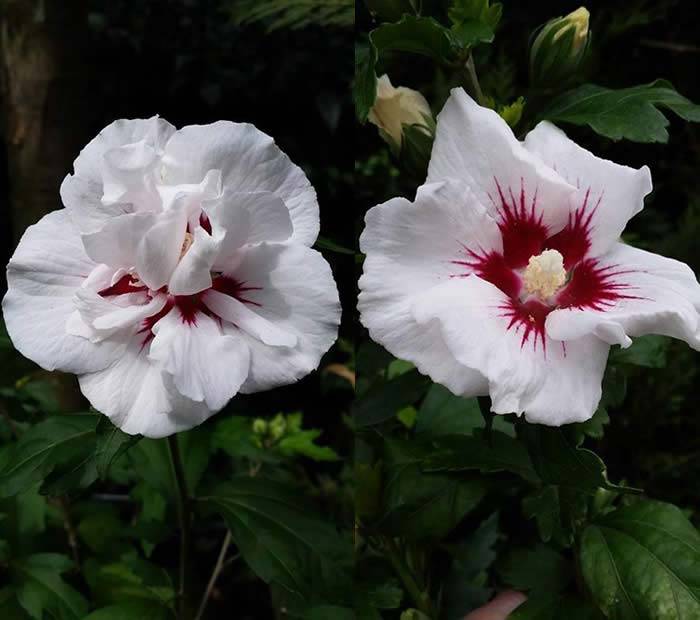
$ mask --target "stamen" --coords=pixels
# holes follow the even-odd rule
[[[523,281],[527,292],[537,296],[544,300],[552,296],[566,281],[566,271],[564,268],[563,257],[561,253],[556,250],[545,250],[539,255],[530,257],[528,264],[523,275]]]

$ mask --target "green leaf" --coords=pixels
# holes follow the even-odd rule
[[[657,80],[649,84],[615,90],[590,84],[586,84],[565,93],[554,99],[540,115],[540,119],[590,126],[596,133],[614,140],[626,139],[638,142],[657,142],[666,143],[669,137],[667,129],[669,122],[659,108],[668,109],[687,121],[700,122],[700,107],[678,93],[667,80]]]
[[[11,577],[16,589],[16,595],[20,604],[33,619],[40,620],[47,614],[60,620],[82,620],[87,612],[87,602],[79,593],[65,583],[60,575],[74,566],[66,556],[50,553],[39,553],[21,559],[11,563],[10,568]]]
[[[350,541],[345,541],[326,520],[322,518],[290,488],[272,480],[260,478],[236,477],[229,482],[220,485],[212,496],[203,498],[206,503],[221,514],[230,530],[234,542],[245,560],[254,572],[265,581],[276,583],[304,600],[310,596],[313,582],[326,577],[350,564],[352,559]]]
[[[384,458],[385,468],[385,483],[383,501],[383,516],[375,525],[393,535],[420,540],[441,538],[454,528],[464,516],[479,504],[486,491],[486,482],[482,479],[471,479],[463,475],[457,476],[435,473],[423,473],[422,466],[430,449],[407,441],[386,441]]]
[[[89,581],[94,597],[104,603],[112,603],[120,605],[124,603],[145,603],[165,608],[172,604],[175,599],[175,591],[170,576],[166,570],[141,558],[135,552],[131,551],[122,555],[119,561],[99,566],[90,573]]]
[[[373,386],[364,396],[356,400],[351,408],[355,422],[358,427],[368,426],[382,422],[392,418],[403,408],[413,404],[422,397],[430,383],[429,379],[415,370],[411,370],[385,383]]]
[[[454,56],[453,43],[450,31],[430,17],[418,17],[406,15],[398,23],[381,25],[370,33],[368,47],[356,50],[356,59],[354,93],[354,98],[358,120],[364,122],[376,98],[376,81],[375,66],[379,58],[388,51],[399,51],[427,56],[441,63],[452,61]]]
[[[152,439],[144,438],[139,443],[129,450],[128,455],[136,472],[152,487],[157,490],[165,497],[171,499],[175,498],[177,493],[167,440],[163,439]],[[211,433],[209,428],[201,426],[189,431],[178,433],[177,439],[183,464],[186,482],[189,493],[194,494],[211,456]]]
[[[500,536],[499,527],[499,513],[494,513],[480,524],[478,528],[471,533],[467,539],[447,549],[452,557],[452,564],[443,587],[443,607],[447,618],[462,618],[471,610],[487,602],[492,593],[488,572],[497,557],[495,548]]]
[[[111,462],[140,439],[127,435],[114,426],[103,416],[92,414],[71,415],[55,415],[31,427],[12,448],[10,457],[0,473],[0,496],[12,495],[38,481],[42,481],[41,492],[50,495],[64,494],[87,487],[100,477],[106,477]]]
[[[321,435],[321,431],[316,429],[311,430],[299,431],[282,438],[277,446],[281,453],[288,457],[300,456],[305,456],[315,461],[336,461],[340,458],[333,449],[327,446],[319,446],[313,442]]]
[[[536,472],[543,483],[571,488],[584,493],[592,493],[600,487],[618,491],[620,487],[608,482],[605,463],[592,451],[579,447],[577,438],[563,428],[548,427],[534,424],[522,424],[521,434],[527,445]]]
[[[508,620],[561,620],[565,618],[569,620],[605,620],[601,612],[588,602],[572,595],[562,595],[550,593],[531,597],[508,616]]]
[[[96,471],[85,472],[81,465],[89,458],[94,446],[94,437],[98,419],[97,415],[87,415],[53,416],[29,429],[12,448],[12,457],[0,473],[0,496],[10,496],[44,479],[57,469],[53,482],[61,487],[61,476],[67,475],[75,486],[87,486],[96,479]]]
[[[105,607],[94,611],[84,618],[84,620],[165,620],[171,617],[168,609],[156,604],[145,602],[139,602],[135,601]]]
[[[560,553],[545,545],[539,544],[531,549],[518,548],[510,550],[498,566],[498,571],[503,581],[508,585],[519,591],[529,592],[533,595],[562,592],[573,579],[573,566]]]
[[[455,436],[440,438],[434,442],[435,450],[427,459],[424,467],[426,471],[458,471],[477,470],[483,473],[489,473],[507,471],[515,474],[531,482],[537,483],[539,478],[526,447],[523,443],[500,432],[494,430],[488,438],[482,435],[476,436]]]
[[[561,510],[559,498],[559,490],[557,486],[549,485],[540,489],[523,499],[523,513],[528,518],[536,520],[537,525],[540,537],[544,542],[548,542],[553,539],[557,541],[562,541],[564,536],[561,520]]]
[[[667,362],[666,355],[670,342],[669,338],[662,336],[650,335],[635,338],[631,346],[626,349],[616,347],[611,350],[610,363],[616,363],[633,365],[651,368],[661,368],[665,367]]]
[[[457,45],[463,48],[467,48],[481,42],[492,42],[494,38],[494,31],[500,20],[502,13],[502,6],[499,2],[490,6],[490,0],[453,0],[452,5],[448,12],[448,16],[453,24],[451,31],[453,39]]]
[[[618,509],[598,519],[586,528],[582,536],[580,557],[583,576],[595,600],[607,617],[613,620],[674,620],[700,617],[700,534],[677,507],[656,501],[639,501],[629,506]]]

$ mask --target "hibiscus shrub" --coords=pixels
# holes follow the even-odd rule
[[[698,367],[698,283],[689,266],[638,250],[634,246],[679,259],[697,270],[697,148],[700,108],[685,96],[699,97],[692,53],[695,30],[686,23],[694,9],[690,3],[592,3],[584,8],[571,3],[497,3],[486,0],[366,1],[360,10],[354,97],[359,123],[357,178],[363,260],[359,307],[364,330],[358,341],[355,470],[359,617],[459,620],[506,587],[527,593],[529,599],[508,618],[530,620],[562,618],[673,619],[700,617],[700,536],[697,530],[695,379]]]

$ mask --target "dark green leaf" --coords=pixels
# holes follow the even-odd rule
[[[485,480],[476,478],[471,479],[463,475],[458,476],[422,472],[422,465],[427,455],[427,449],[411,442],[387,441],[385,445],[385,463],[384,516],[377,522],[378,527],[394,535],[415,539],[438,539],[447,534],[481,501],[486,491]]]
[[[45,614],[60,620],[83,620],[87,611],[87,601],[75,590],[66,584],[60,575],[72,567],[72,563],[66,556],[50,553],[39,553],[17,560],[10,565],[12,580],[15,585],[17,600],[32,618],[41,620]]]
[[[605,463],[592,451],[579,447],[573,433],[567,433],[565,429],[532,424],[523,424],[521,434],[527,445],[535,470],[543,483],[576,489],[580,492],[593,493],[597,488],[620,489],[608,481]]]
[[[476,470],[486,473],[500,472],[505,471],[517,474],[526,480],[536,483],[539,479],[527,449],[523,443],[500,432],[494,430],[487,439],[483,434],[476,436],[455,436],[440,438],[435,441],[435,449],[425,462],[425,471],[457,471]]]
[[[354,97],[357,115],[360,121],[364,122],[374,102],[376,94],[376,84],[375,65],[383,53],[390,51],[399,51],[428,56],[441,63],[452,60],[454,56],[450,32],[435,20],[431,18],[406,15],[398,23],[381,25],[369,34],[369,46],[356,52],[356,71],[354,89]]]
[[[498,571],[503,581],[516,590],[526,592],[531,592],[534,597],[540,594],[551,594],[562,592],[573,579],[573,570],[572,563],[564,558],[560,553],[545,545],[539,544],[531,549],[517,548],[509,551],[498,567]]]
[[[508,620],[564,620],[604,620],[603,615],[589,602],[571,595],[562,595],[550,593],[531,597],[508,616]]]
[[[598,519],[584,530],[581,545],[581,564],[584,577],[594,598],[607,617],[616,620],[638,619],[643,620],[674,620],[700,617],[700,535],[677,507],[665,503],[650,501],[639,501],[629,506],[618,509]]]
[[[166,620],[172,617],[168,609],[162,606],[145,601],[141,602],[134,601],[105,607],[92,612],[83,620]]]
[[[665,108],[673,112],[685,120],[696,122],[700,121],[700,107],[678,93],[667,80],[657,80],[649,84],[615,90],[590,84],[586,84],[565,93],[554,99],[540,115],[542,119],[579,125],[587,125],[600,135],[616,140],[625,139],[640,142],[659,142],[666,143],[668,139],[667,127],[669,122],[659,108]]]
[[[375,385],[362,397],[353,404],[352,410],[355,422],[358,427],[373,425],[392,418],[403,408],[414,403],[422,397],[431,381],[416,370],[411,370],[384,384]]]
[[[631,346],[626,349],[616,347],[612,349],[610,359],[611,363],[617,363],[628,364],[650,368],[662,368],[666,366],[666,354],[670,341],[667,337],[654,335],[648,335],[641,337],[635,338]]]
[[[312,594],[314,581],[326,578],[329,574],[344,568],[344,564],[351,561],[351,549],[328,522],[318,516],[313,509],[288,487],[274,481],[260,478],[237,477],[219,487],[212,496],[205,498],[206,502],[221,514],[230,530],[234,541],[243,557],[255,573],[267,582],[274,582],[305,600]]]

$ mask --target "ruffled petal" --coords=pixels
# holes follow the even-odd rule
[[[318,367],[321,357],[335,341],[340,320],[340,305],[337,291],[329,265],[320,253],[301,245],[293,244],[262,244],[245,247],[241,262],[230,276],[246,284],[245,300],[254,310],[255,314],[272,324],[281,332],[295,336],[297,340],[294,347],[268,345],[261,341],[262,333],[252,337],[243,329],[224,323],[225,333],[238,334],[248,343],[251,353],[251,371],[240,391],[248,393],[258,391],[294,382]],[[247,327],[252,331],[253,327],[248,323]]]
[[[16,348],[24,355],[46,369],[77,373],[99,370],[112,362],[126,344],[117,340],[95,344],[84,338],[68,334],[67,323],[75,308],[73,299],[76,292],[97,266],[85,254],[80,237],[65,209],[47,214],[36,224],[26,230],[7,268],[8,291],[3,301],[3,312],[8,332]]]
[[[596,257],[608,251],[619,238],[628,221],[643,208],[644,197],[652,191],[651,173],[646,165],[638,170],[597,157],[568,138],[565,133],[547,121],[538,124],[525,138],[524,146],[579,190],[571,199],[571,214],[568,226],[571,230],[562,235],[563,246],[560,250],[565,257],[571,251],[584,256]]]
[[[546,230],[540,231],[540,235],[556,233],[566,225],[569,213],[568,198],[576,189],[530,152],[516,139],[508,125],[495,111],[479,106],[461,89],[454,89],[437,120],[436,135],[429,166],[427,182],[435,182],[450,178],[463,181],[498,221],[522,220],[533,226],[539,221]]]
[[[196,402],[181,395],[174,386],[172,378],[148,359],[148,347],[144,347],[141,333],[133,336],[128,346],[120,357],[106,369],[79,376],[80,389],[95,409],[108,416],[115,425],[128,434],[138,434],[154,438],[164,437],[199,425],[214,413],[202,402]]]
[[[453,180],[425,185],[419,188],[414,204],[403,198],[395,198],[370,210],[366,217],[366,226],[360,240],[360,246],[366,257],[360,284],[359,307],[362,322],[369,330],[372,337],[396,356],[414,363],[419,370],[459,395],[472,396],[487,393],[487,385],[481,373],[458,363],[447,347],[438,328],[431,325],[418,325],[410,309],[417,298],[431,296],[432,289],[443,282],[464,277],[473,272],[470,264],[475,256],[502,252],[501,236],[496,222],[463,184]]]
[[[602,379],[610,346],[591,335],[564,344],[555,342],[531,327],[528,322],[514,322],[508,310],[510,300],[501,290],[476,276],[444,282],[432,290],[431,294],[416,299],[412,309],[416,321],[421,325],[438,325],[453,356],[460,364],[481,372],[488,379],[488,390],[492,400],[492,412],[524,414],[529,421],[554,426],[587,420],[594,414],[600,400]]]
[[[649,334],[665,335],[683,340],[696,350],[700,350],[700,287],[692,270],[684,263],[623,244],[618,242],[609,253],[598,259],[597,269],[609,276],[608,288],[611,293],[599,300],[592,294],[589,302],[554,311],[547,317],[546,328],[550,337],[557,340],[566,340],[592,334],[610,344],[630,345],[633,337]]]
[[[133,205],[126,203],[103,204],[102,199],[104,192],[103,177],[104,153],[113,149],[142,141],[158,153],[162,152],[164,145],[176,129],[163,119],[153,117],[149,119],[117,120],[102,130],[81,152],[74,163],[74,174],[66,176],[60,190],[62,200],[75,224],[81,232],[88,233],[99,229],[108,218],[133,211]]]
[[[98,231],[82,234],[83,245],[88,256],[97,263],[105,264],[111,267],[129,269],[135,266],[137,249],[145,231],[150,229],[156,221],[155,215],[151,213],[132,213],[116,216],[103,222]]]
[[[211,272],[212,267],[219,253],[224,234],[220,228],[214,227],[211,234],[207,233],[205,229],[199,226],[195,230],[192,244],[175,268],[168,284],[169,292],[174,295],[192,295],[211,287],[212,283]]]
[[[208,125],[196,125],[184,127],[172,136],[166,147],[164,159],[166,184],[198,183],[210,169],[221,169],[224,188],[234,192],[272,192],[281,199],[289,210],[294,227],[293,239],[308,246],[316,240],[319,228],[319,210],[315,192],[302,170],[292,162],[275,144],[272,138],[250,125],[221,121]]]
[[[296,335],[279,327],[273,322],[266,319],[246,304],[231,296],[214,290],[208,290],[202,298],[202,302],[217,316],[230,323],[269,346],[295,347],[298,339]]]
[[[153,327],[155,337],[150,346],[149,358],[172,376],[175,387],[184,396],[196,402],[204,402],[208,408],[214,412],[220,410],[237,392],[248,375],[250,364],[250,352],[244,340],[230,335],[223,335],[221,329],[215,320],[203,313],[197,313],[187,321],[176,308],[158,321]]]
[[[210,219],[221,227],[226,233],[216,265],[224,269],[231,261],[235,261],[238,250],[244,245],[265,242],[282,242],[288,240],[294,231],[289,212],[282,199],[270,192],[239,193],[226,191],[222,198],[204,206]]]
[[[156,220],[152,227],[143,233],[136,255],[135,261],[137,272],[142,281],[152,290],[157,290],[164,286],[168,283],[179,260],[185,238],[187,223],[187,211],[183,208],[173,208],[158,215]]]

